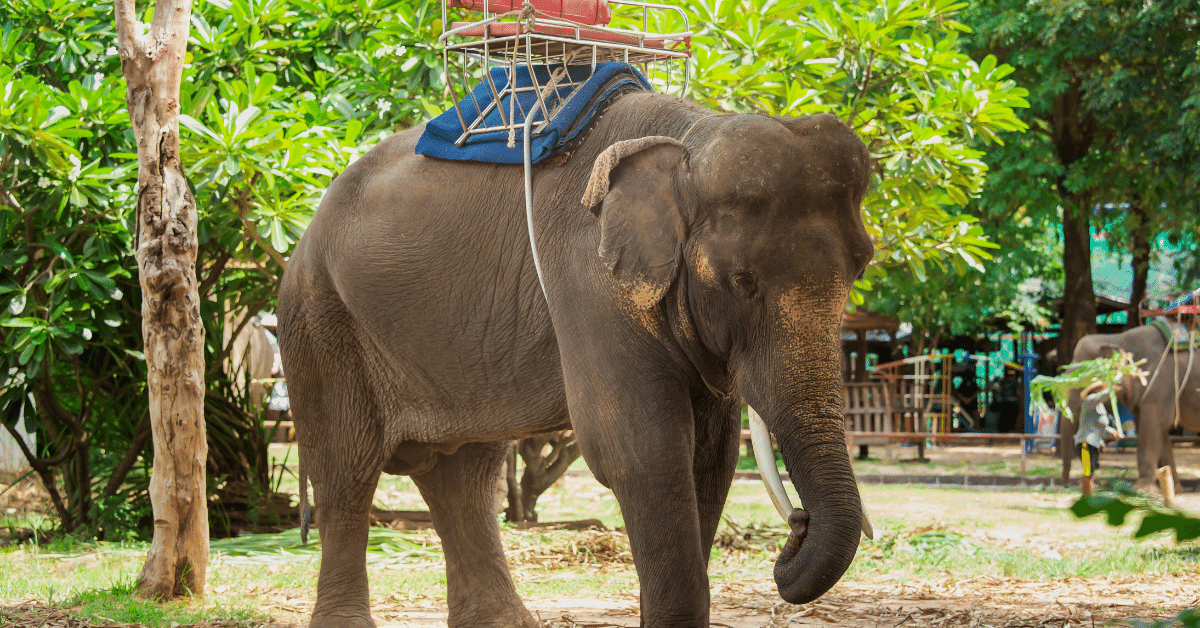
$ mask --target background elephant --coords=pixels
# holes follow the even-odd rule
[[[1073,356],[1075,362],[1110,356],[1118,349],[1131,353],[1135,361],[1144,359],[1141,369],[1147,372],[1147,386],[1134,377],[1127,377],[1117,399],[1134,413],[1137,430],[1138,490],[1153,490],[1157,488],[1156,469],[1170,465],[1176,485],[1176,492],[1182,492],[1169,438],[1169,430],[1175,422],[1175,383],[1188,372],[1188,351],[1172,352],[1163,359],[1166,343],[1159,331],[1151,326],[1139,326],[1117,334],[1098,334],[1085,336],[1078,341]],[[1179,401],[1179,425],[1188,430],[1200,431],[1200,354],[1185,382],[1179,382],[1183,389]],[[1075,422],[1065,419],[1060,421],[1060,452],[1063,463],[1062,479],[1064,486],[1068,484],[1074,455]],[[1081,404],[1079,390],[1071,391],[1069,402],[1071,410],[1077,417]],[[1156,379],[1151,383],[1151,374],[1162,359],[1162,364]]]
[[[547,296],[539,288],[523,214],[522,167],[449,161],[413,155],[421,127],[384,140],[334,180],[289,264],[281,285],[278,326],[301,460],[321,509],[322,562],[312,626],[371,626],[365,558],[369,507],[380,472],[411,475],[427,503],[446,555],[450,625],[538,625],[516,594],[502,551],[491,492],[511,439],[572,427],[590,469],[620,502],[640,582],[642,625],[708,626],[707,562],[740,446],[739,394],[758,410],[774,433],[806,510],[792,512],[792,533],[774,569],[781,596],[797,604],[815,599],[836,583],[854,558],[861,525],[861,502],[845,446],[839,369],[841,317],[851,285],[873,256],[859,211],[871,166],[866,148],[847,126],[828,114],[799,119],[717,114],[676,97],[638,91],[617,97],[567,159],[534,169],[535,222]]]

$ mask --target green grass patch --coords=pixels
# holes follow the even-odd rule
[[[262,614],[255,610],[255,605],[250,601],[226,604],[213,603],[207,600],[186,600],[161,603],[141,598],[137,594],[135,580],[131,578],[106,589],[97,589],[80,592],[67,604],[80,607],[73,613],[95,624],[139,624],[149,626],[168,626],[193,624],[203,622],[244,622],[262,618]]]

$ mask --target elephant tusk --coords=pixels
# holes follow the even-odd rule
[[[759,470],[760,476],[776,509],[786,523],[793,509],[778,472],[769,431],[765,423],[753,408],[748,408],[749,425],[755,457]]]
[[[770,433],[765,423],[752,407],[748,407],[749,425],[755,457],[761,478],[778,513],[787,522],[793,507],[787,495],[776,466]],[[864,506],[861,517],[861,526],[863,534],[869,539],[874,540],[873,528]]]
[[[869,519],[864,504],[862,511],[861,523],[862,529],[862,533],[870,540],[874,540],[874,536],[873,527]]]

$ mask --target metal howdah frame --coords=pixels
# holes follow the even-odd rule
[[[690,24],[686,13],[677,7],[633,0],[595,0],[615,7],[630,7],[641,12],[643,31],[610,27],[604,24],[581,24],[543,12],[544,1],[526,1],[522,9],[492,14],[489,5],[512,6],[514,0],[480,0],[485,18],[477,21],[455,23],[438,38],[442,49],[444,75],[451,100],[464,132],[454,144],[462,146],[474,135],[504,131],[512,133],[525,126],[526,117],[541,118],[531,125],[530,133],[535,137],[549,125],[581,84],[572,80],[565,66],[591,64],[593,72],[597,63],[619,61],[637,66],[652,83],[657,82],[669,92],[677,85],[681,95],[686,93],[689,80]],[[654,12],[678,13],[685,31],[676,33],[652,33],[647,31]],[[508,111],[499,110],[501,125],[485,126],[485,118],[493,112],[504,96],[533,92],[538,96],[531,110],[525,112],[517,97],[510,98]],[[534,72],[534,65],[559,66],[545,84],[539,84]],[[526,66],[532,85],[514,88],[514,77],[518,64]],[[490,71],[493,67],[505,67],[508,79],[504,88],[497,88]],[[472,87],[478,83],[485,84],[491,98],[486,104],[476,100]],[[448,25],[453,0],[440,0],[442,23]],[[557,105],[547,105],[548,97],[553,90]],[[464,112],[461,102],[468,102],[475,112]]]
[[[623,61],[639,67],[652,84],[662,71],[662,81],[668,91],[675,82],[674,65],[681,63],[680,95],[686,93],[689,79],[690,39],[692,35],[687,15],[678,7],[631,0],[590,0],[598,11],[608,12],[611,5],[640,8],[643,31],[607,27],[608,17],[601,24],[579,23],[550,14],[555,11],[561,16],[563,0],[525,0],[521,8],[515,11],[515,0],[441,0],[443,69],[447,87],[463,132],[454,143],[461,147],[474,135],[508,131],[508,146],[513,147],[520,129],[523,152],[526,220],[533,261],[543,296],[546,290],[535,230],[532,185],[531,140],[546,128],[580,90],[567,70],[568,66],[590,64],[593,74],[598,62]],[[674,11],[682,18],[684,32],[661,34],[647,32],[652,13]],[[452,2],[461,4],[482,2],[483,20],[457,23],[445,30]],[[531,86],[515,87],[517,65],[526,66]],[[490,74],[493,67],[506,67],[505,87],[498,89]],[[473,88],[476,81],[485,85],[491,100],[485,104],[476,99]],[[543,65],[553,69],[544,85],[539,83],[533,66]],[[532,91],[537,96],[527,112],[517,96]],[[460,88],[475,111],[470,123],[462,108],[467,100],[459,94]],[[486,117],[498,109],[501,124],[486,127]],[[490,6],[506,6],[510,10],[491,15]],[[502,98],[509,95],[508,110],[504,110]],[[451,73],[451,59],[455,60],[455,73]],[[552,92],[554,105],[547,103]]]

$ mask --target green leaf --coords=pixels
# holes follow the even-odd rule
[[[218,135],[201,123],[189,115],[180,113],[179,118],[180,125],[192,132],[202,136],[217,143],[222,143],[221,139]]]
[[[37,343],[30,342],[21,353],[18,360],[19,365],[24,366],[29,363],[36,349],[40,347]]]
[[[1200,538],[1200,520],[1180,513],[1152,512],[1143,517],[1141,524],[1135,533],[1134,537],[1141,538],[1157,532],[1171,530],[1175,531],[1177,541],[1182,542]]]
[[[1108,524],[1114,526],[1123,525],[1127,516],[1138,507],[1113,497],[1089,496],[1080,498],[1070,509],[1076,516],[1081,518],[1095,514],[1103,513],[1106,515]]]
[[[40,326],[42,323],[41,319],[28,317],[24,317],[22,318],[14,318],[0,319],[0,326],[14,328],[30,328],[36,326]]]

